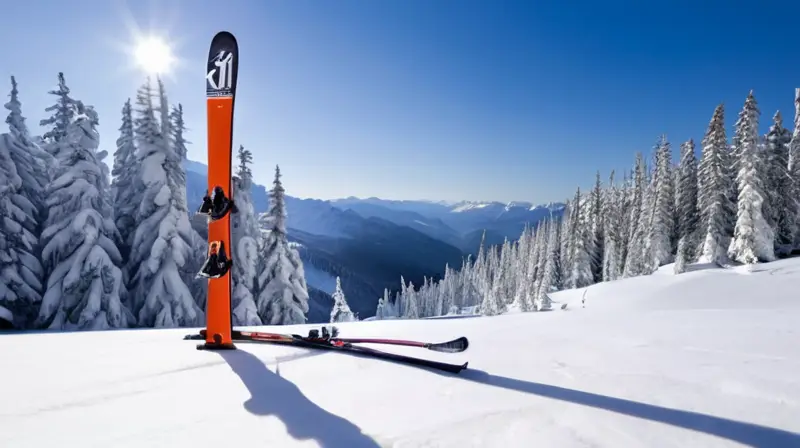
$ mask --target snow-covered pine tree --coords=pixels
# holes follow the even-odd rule
[[[11,159],[15,163],[18,174],[22,180],[20,195],[29,201],[33,209],[26,205],[27,212],[33,219],[26,227],[29,231],[38,236],[41,232],[46,210],[44,203],[44,192],[49,181],[49,169],[54,162],[51,156],[36,143],[31,136],[22,112],[22,105],[19,99],[18,86],[15,77],[11,76],[12,87],[9,100],[4,106],[9,112],[6,121],[9,127],[9,132],[14,144],[9,147]]]
[[[532,276],[530,263],[532,254],[529,246],[534,244],[535,239],[532,236],[533,231],[527,222],[517,243],[517,256],[514,262],[514,274],[512,278],[514,285],[515,294],[513,298],[513,306],[525,312],[527,307],[525,297],[529,292],[530,286],[528,282]]]
[[[433,278],[428,278],[424,286],[426,309],[426,317],[441,316],[441,300],[439,282],[435,282]]]
[[[375,320],[383,320],[385,315],[384,298],[382,295],[380,298],[379,296],[378,302],[376,306],[375,317],[374,315]]]
[[[484,315],[495,315],[505,312],[505,302],[500,292],[501,286],[499,280],[502,276],[502,265],[500,262],[500,255],[501,247],[493,246],[489,246],[486,251],[486,260],[483,273],[484,277],[481,281],[486,286],[485,293],[480,305],[480,312]]]
[[[453,305],[451,307],[451,311],[454,307],[458,313],[463,307],[480,305],[481,296],[476,283],[475,266],[470,255],[464,258],[457,282],[457,289],[459,292],[454,297]]]
[[[334,302],[330,317],[330,323],[351,322],[356,320],[355,317],[348,304],[344,293],[341,286],[340,278],[337,275],[336,280],[336,285],[335,290],[332,295]]]
[[[602,216],[605,222],[603,228],[604,235],[603,272],[602,277],[604,281],[612,281],[617,279],[621,276],[622,270],[620,249],[622,242],[622,235],[625,230],[623,226],[623,212],[621,199],[624,192],[618,189],[615,183],[615,173],[612,169],[609,179],[609,185],[604,198],[604,212]]]
[[[794,221],[797,223],[797,229],[794,240],[794,249],[800,248],[800,88],[796,88],[795,95],[795,111],[793,135],[790,144],[790,152],[788,166],[788,172],[792,180],[792,191],[787,195],[795,199],[794,206],[797,211],[796,217]]]
[[[419,298],[419,303],[421,312],[419,317],[428,317],[432,316],[431,312],[432,306],[432,302],[431,298],[432,294],[432,289],[430,283],[431,279],[427,277],[423,277],[423,283],[420,288],[418,296]]]
[[[396,292],[395,296],[394,307],[395,313],[398,318],[404,316],[406,305],[405,307],[407,285],[404,279],[404,275],[400,275],[400,290]]]
[[[509,298],[514,298],[513,293],[510,293],[511,289],[511,280],[514,274],[512,266],[513,255],[512,247],[507,237],[505,238],[503,244],[500,248],[500,256],[499,263],[500,267],[496,272],[495,284],[497,297],[498,299],[503,301],[503,310],[510,304]]]
[[[388,288],[384,288],[384,296],[379,297],[375,313],[375,320],[382,320],[387,318],[391,316],[391,311],[390,309],[391,305],[389,302],[389,293]]]
[[[565,200],[565,207],[562,215],[559,235],[560,237],[559,242],[560,246],[559,255],[560,253],[559,266],[559,276],[562,286],[567,287],[570,281],[571,260],[570,243],[572,231],[572,217],[574,204],[569,199]]]
[[[459,278],[458,280],[459,274],[447,264],[446,267],[441,290],[441,308],[438,315],[448,315],[455,304],[456,298],[459,294],[458,288]]]
[[[647,239],[649,259],[646,260],[647,272],[653,273],[657,268],[673,261],[672,236],[674,232],[673,227],[675,223],[674,212],[674,201],[673,176],[671,167],[672,161],[671,145],[663,135],[657,147],[652,184],[651,218],[648,228]]]
[[[528,302],[528,309],[535,309],[536,298],[538,297],[538,291],[541,287],[541,283],[544,275],[545,263],[546,265],[549,240],[549,229],[552,224],[552,220],[548,218],[538,224],[537,231],[537,239],[535,245],[531,250],[535,252],[534,260],[536,264],[533,266],[532,279],[530,294],[526,295]]]
[[[697,165],[694,141],[690,140],[681,145],[681,156],[678,169],[676,187],[676,217],[677,235],[679,240],[674,271],[679,274],[684,271],[686,264],[694,262],[699,243],[698,236],[700,217],[698,205],[698,190]]]
[[[133,311],[140,326],[155,327],[198,326],[204,322],[204,312],[198,305],[185,281],[184,275],[192,255],[192,229],[189,222],[186,200],[184,175],[180,159],[168,136],[161,133],[163,128],[156,117],[150,79],[138,90],[136,101],[137,107],[134,129],[138,152],[137,158],[141,160],[140,181],[143,189],[141,202],[138,206],[135,219],[137,226],[133,236],[129,261]]]
[[[479,306],[488,294],[490,284],[487,283],[489,278],[488,253],[486,252],[492,248],[487,249],[485,241],[486,231],[483,231],[478,253],[472,270],[472,277],[469,281],[473,284],[476,300],[473,306]]]
[[[192,224],[194,211],[188,210],[188,199],[186,191],[186,175],[183,165],[187,158],[189,141],[185,137],[187,130],[183,116],[183,106],[179,104],[172,108],[167,118],[170,123],[165,129],[172,134],[170,142],[179,162],[179,166],[175,170],[174,178],[178,179],[176,183],[177,187],[174,191],[176,196],[181,199],[180,208],[185,208],[190,225],[189,233],[190,237],[188,242],[190,249],[188,258],[181,270],[181,274],[195,301],[200,309],[206,309],[208,282],[202,277],[196,275],[201,270],[206,258],[208,245],[206,236],[201,236]],[[161,83],[160,88],[161,117],[164,117],[164,108],[168,101]],[[162,123],[162,133],[165,128]]]
[[[239,213],[231,215],[233,255],[232,290],[233,288],[232,301],[234,325],[262,325],[254,298],[257,294],[256,285],[259,256],[258,242],[260,238],[260,231],[251,196],[252,180],[252,173],[249,166],[252,162],[252,153],[240,145],[238,152],[239,164],[235,180],[234,199]]]
[[[71,154],[71,151],[66,144],[64,149],[60,143],[66,136],[68,127],[73,121],[75,114],[76,104],[75,100],[70,97],[70,89],[66,86],[64,73],[58,72],[58,88],[47,93],[57,96],[57,99],[55,104],[46,108],[45,112],[52,112],[51,116],[40,121],[40,126],[45,126],[51,128],[42,135],[42,140],[44,144],[44,149],[52,156],[59,160],[62,148]],[[51,168],[57,168],[57,162],[53,159]]]
[[[428,278],[423,275],[423,280],[420,287],[418,288],[416,296],[417,300],[418,313],[420,318],[431,316],[428,312],[429,307],[428,296]]]
[[[620,234],[618,252],[620,255],[620,276],[622,276],[627,260],[629,248],[631,245],[630,238],[634,231],[634,226],[631,220],[632,216],[631,211],[633,208],[635,197],[634,178],[635,180],[634,169],[624,174],[621,188],[619,193],[620,209],[618,212],[621,217],[619,233]]]
[[[648,169],[642,153],[637,153],[634,171],[633,184],[631,188],[628,222],[628,243],[623,271],[623,277],[631,277],[641,275],[644,271],[645,261],[643,257],[645,246],[646,227],[645,218],[648,214],[647,202],[648,188]]]
[[[540,235],[541,231],[541,223],[535,230],[529,229],[524,235],[525,240],[528,241],[524,251],[528,253],[524,258],[528,261],[521,265],[521,269],[517,276],[521,277],[520,287],[515,300],[515,305],[523,312],[530,311],[535,297],[536,267],[538,263],[537,255],[538,255],[537,247],[541,239]]]
[[[440,304],[437,304],[439,288],[439,282],[429,277],[424,277],[423,284],[419,292],[419,299],[420,307],[423,311],[420,317],[429,317],[436,316],[435,311]]]
[[[767,143],[765,154],[764,175],[766,200],[764,204],[765,216],[773,229],[775,237],[774,246],[776,254],[780,256],[786,256],[793,250],[794,240],[798,226],[798,199],[794,194],[794,180],[789,171],[789,147],[792,137],[788,129],[784,128],[780,111],[773,116],[773,123],[766,137]]]
[[[544,270],[542,274],[542,279],[539,285],[535,302],[535,308],[538,310],[547,310],[551,308],[551,301],[549,297],[550,292],[554,289],[557,281],[557,269],[559,244],[557,228],[558,226],[551,222],[547,236],[547,241],[546,245],[547,249],[545,259]]]
[[[571,251],[570,284],[571,288],[580,288],[588,286],[593,283],[593,277],[591,269],[591,262],[589,250],[587,246],[587,239],[590,230],[584,225],[585,221],[582,216],[585,207],[581,200],[580,188],[578,188],[573,203],[573,208],[574,212],[571,217],[572,227],[569,247]]]
[[[262,252],[264,257],[259,268],[258,283],[259,293],[256,303],[260,317],[265,324],[274,325],[288,325],[305,323],[308,310],[308,292],[302,262],[296,250],[289,245],[286,226],[287,215],[285,201],[285,192],[280,179],[280,168],[276,166],[274,183],[270,193],[271,205],[267,214],[269,218],[269,228],[263,244]]]
[[[554,245],[551,249],[554,251],[553,262],[554,267],[553,270],[550,290],[555,291],[563,289],[564,285],[563,279],[561,276],[562,269],[560,265],[561,255],[560,253],[561,249],[560,241],[564,226],[562,221],[559,219],[553,222],[553,229],[555,241]],[[540,291],[542,288],[540,284]],[[546,265],[545,270],[546,272]]]
[[[532,281],[535,279],[534,272],[537,262],[538,251],[536,249],[538,228],[541,224],[541,222],[531,226],[526,223],[526,228],[518,243],[519,258],[515,267],[516,287],[516,294],[520,296],[525,297],[531,294]],[[515,302],[519,300],[515,296]],[[524,299],[529,303],[528,299]]]
[[[548,229],[550,219],[546,218],[537,224],[536,229],[536,234],[531,249],[531,262],[533,263],[531,267],[531,290],[529,295],[527,296],[529,308],[533,309],[533,303],[536,298],[536,292],[539,288],[539,284],[542,280],[542,275],[544,271],[544,265],[547,260],[547,245]]]
[[[173,107],[169,115],[170,128],[175,144],[175,150],[180,160],[183,161],[187,160],[188,152],[187,144],[192,143],[185,139],[185,135],[187,128],[185,124],[183,108],[181,102],[178,105]]]
[[[765,197],[761,166],[760,154],[757,148],[758,140],[758,108],[752,90],[748,96],[736,124],[735,153],[738,158],[737,189],[739,193],[737,208],[737,217],[733,238],[727,253],[730,258],[741,263],[752,264],[762,261],[771,261],[775,259],[774,250],[774,233],[764,216],[763,207]]]
[[[430,293],[431,312],[430,317],[441,316],[443,313],[442,309],[443,305],[443,297],[442,293],[444,288],[445,283],[443,278],[436,282],[432,277],[430,280]],[[445,270],[445,276],[447,276],[447,272],[450,270],[449,263],[446,263]]]
[[[730,200],[733,187],[729,174],[731,163],[724,123],[724,106],[721,104],[716,107],[702,143],[703,149],[698,169],[698,204],[700,211],[700,226],[702,238],[702,246],[700,250],[698,261],[720,265],[724,264],[727,257],[726,253],[733,231],[733,225],[735,214],[735,205]]]
[[[159,121],[161,126],[161,135],[166,136],[171,136],[173,135],[169,104],[163,80],[159,77],[157,77],[157,81],[159,102],[159,113],[160,117]],[[185,153],[185,146],[180,150],[175,150],[180,160]],[[181,109],[181,115],[182,113],[182,107]]]
[[[404,307],[403,312],[403,318],[410,319],[418,319],[420,316],[417,298],[417,293],[413,284],[413,282],[409,282],[407,287],[405,289],[405,293],[403,297],[403,303]]]
[[[398,318],[399,316],[397,309],[397,302],[392,302],[389,289],[385,287],[383,298],[383,319],[390,318]]]
[[[0,310],[3,314],[0,318],[8,320],[10,311],[10,323],[17,328],[24,328],[28,326],[41,300],[42,285],[40,280],[43,276],[42,266],[33,254],[37,241],[35,235],[22,226],[31,216],[17,204],[28,202],[19,194],[22,184],[22,180],[10,155],[10,146],[14,144],[14,139],[8,134],[1,134],[0,139],[0,216],[4,216],[0,223]]]
[[[593,283],[600,283],[603,279],[604,230],[604,226],[603,217],[605,213],[603,206],[604,205],[602,184],[599,169],[596,173],[596,179],[594,187],[590,195],[589,214],[590,225],[588,245],[587,248],[590,254],[591,267],[593,276]]]
[[[542,302],[538,299],[542,297],[540,291],[544,290],[549,291],[553,283],[545,284],[545,273],[548,256],[552,249],[550,246],[551,229],[554,225],[551,219],[545,219],[539,223],[537,230],[537,234],[542,234],[538,239],[536,250],[537,254],[536,266],[534,268],[534,282],[530,293],[526,296],[528,303],[528,309],[543,310],[537,306]]]
[[[423,284],[420,290],[421,299],[420,301],[424,310],[424,314],[422,314],[422,317],[429,317],[433,316],[435,289],[432,278],[424,276]]]
[[[135,219],[138,206],[141,202],[141,187],[136,181],[140,181],[140,164],[136,156],[136,152],[131,101],[127,99],[122,109],[122,122],[119,129],[120,135],[116,142],[117,148],[114,155],[112,171],[111,193],[115,224],[120,234],[121,240],[120,248],[123,259],[127,265],[136,225]],[[129,284],[129,273],[125,272],[125,282]]]
[[[40,260],[39,236],[41,232],[42,218],[45,214],[43,199],[48,176],[46,163],[48,156],[31,139],[21,110],[16,81],[12,76],[12,88],[9,102],[4,105],[10,112],[6,120],[10,132],[0,135],[0,216],[4,217],[0,225],[0,301],[0,305],[12,313],[14,326],[18,328],[28,327],[36,315],[43,291],[44,273]]]
[[[43,244],[42,259],[48,275],[47,287],[35,326],[56,329],[101,329],[126,327],[134,323],[133,316],[121,301],[120,292],[124,287],[120,267],[122,260],[117,245],[119,235],[112,219],[112,210],[108,195],[108,171],[103,162],[106,152],[98,151],[99,137],[96,129],[98,118],[94,109],[79,102],[72,102],[67,105],[75,110],[63,116],[74,117],[60,136],[58,156],[59,164],[46,191],[48,212],[46,227],[41,236]]]
[[[660,142],[655,148],[652,168],[647,171],[647,180],[643,197],[642,210],[637,225],[637,237],[641,235],[638,249],[640,252],[640,265],[636,275],[649,275],[655,271],[653,264],[654,259],[653,230],[656,212],[657,188],[657,179],[655,167],[657,166],[657,157]]]

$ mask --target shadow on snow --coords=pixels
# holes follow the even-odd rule
[[[426,369],[440,375],[462,380],[590,407],[711,435],[754,447],[800,447],[800,434],[779,429],[695,412],[670,408],[578,390],[491,374],[481,370],[472,369],[453,374],[431,369]],[[226,352],[219,352],[250,391],[252,397],[244,406],[249,412],[259,415],[276,415],[284,421],[290,434],[299,439],[315,439],[323,447],[377,448],[379,443],[362,433],[353,423],[325,411],[306,398],[294,384],[272,372],[255,356],[242,350]],[[366,356],[358,353],[346,353],[353,356]]]
[[[595,408],[704,433],[754,447],[800,447],[800,434],[765,426],[723,418],[701,413],[670,408],[588,392],[535,382],[520,380],[492,374],[479,370],[468,370],[459,375],[442,374],[473,382]]]
[[[231,368],[239,377],[250,393],[251,397],[244,405],[245,409],[252,414],[261,416],[274,415],[283,422],[289,434],[296,439],[301,440],[313,439],[323,448],[351,447],[356,448],[379,448],[379,444],[370,437],[362,433],[359,427],[345,419],[330,413],[318,406],[306,397],[295,384],[283,378],[279,374],[268,369],[258,357],[244,350],[214,352],[221,355]]]

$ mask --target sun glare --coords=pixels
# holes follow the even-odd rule
[[[162,74],[168,74],[174,63],[174,58],[170,47],[161,39],[153,36],[140,39],[135,46],[134,57],[137,65],[142,69],[149,74],[161,75]]]

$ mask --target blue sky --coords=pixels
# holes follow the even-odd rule
[[[253,151],[256,181],[270,185],[275,164],[280,164],[288,195],[327,198],[350,196],[406,199],[531,201],[539,203],[570,197],[577,186],[590,187],[599,168],[605,178],[610,170],[631,167],[636,150],[649,153],[660,134],[666,133],[677,153],[680,143],[692,137],[699,143],[715,106],[724,101],[729,132],[749,90],[754,89],[762,114],[762,132],[766,132],[774,112],[780,108],[788,127],[792,127],[794,87],[800,87],[800,60],[791,53],[800,5],[789,2],[698,1],[496,1],[450,0],[366,1],[181,0],[139,1],[86,0],[78,2],[39,0],[4,5],[2,76],[16,75],[26,117],[32,126],[44,117],[58,70],[64,72],[74,97],[97,107],[103,148],[114,151],[122,104],[145,79],[120,47],[133,42],[133,28],[166,37],[183,63],[166,81],[170,101],[183,103],[190,132],[189,158],[206,161],[204,72],[210,38],[221,29],[237,35],[241,54],[234,141]]]

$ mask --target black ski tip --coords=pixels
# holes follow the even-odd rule
[[[445,364],[439,367],[436,367],[449,373],[458,374],[467,369],[468,367],[468,361],[460,365],[454,364]]]
[[[212,40],[212,42],[216,42],[220,41],[225,42],[236,42],[236,38],[235,37],[231,32],[224,30],[223,30],[216,33]]]
[[[235,95],[238,73],[238,65],[239,51],[237,41],[233,34],[227,31],[220,31],[213,38],[210,45],[207,65],[206,86],[207,97],[232,97]]]
[[[451,341],[431,344],[426,347],[430,350],[439,352],[452,353],[462,352],[466,350],[469,346],[469,340],[463,336],[458,338]]]

